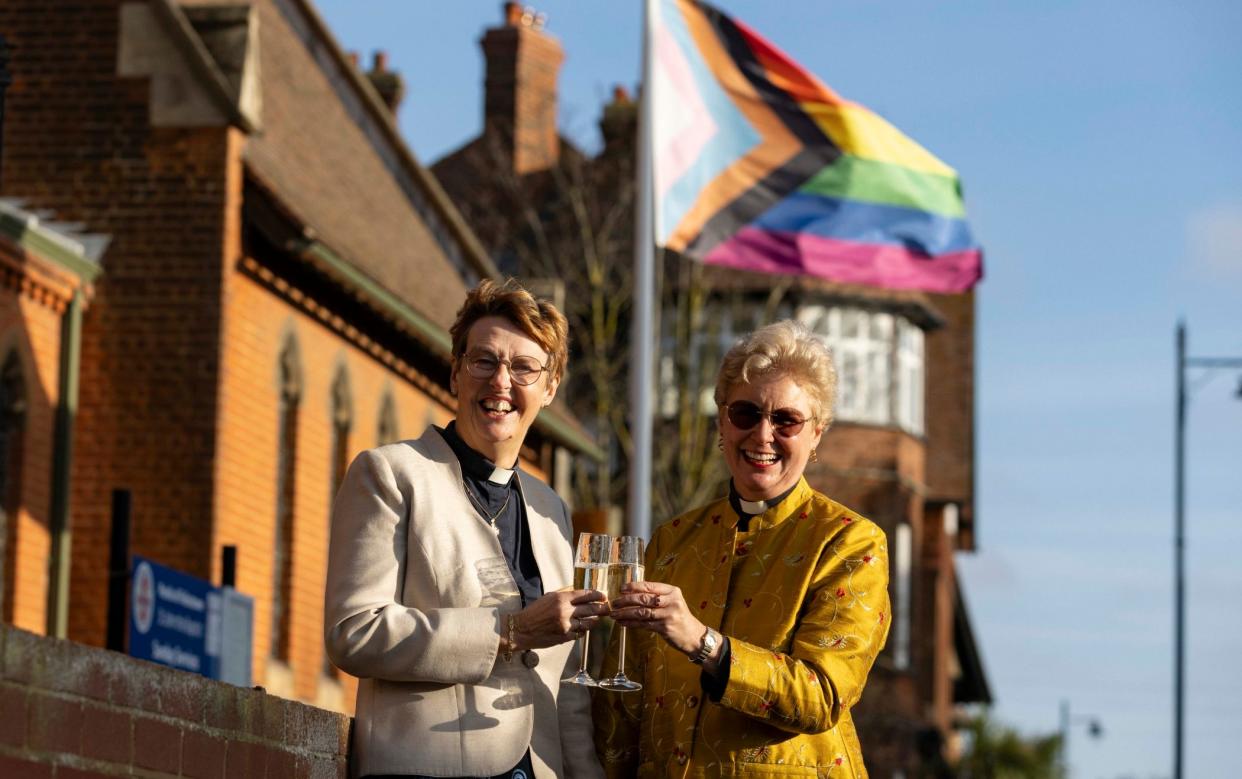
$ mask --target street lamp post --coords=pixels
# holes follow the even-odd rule
[[[1075,723],[1085,724],[1089,736],[1094,739],[1101,739],[1104,734],[1104,729],[1099,719],[1093,716],[1071,716],[1070,703],[1067,699],[1062,699],[1060,707],[1060,748],[1061,774],[1064,779],[1069,779],[1069,746],[1071,725]]]
[[[1173,779],[1183,779],[1184,745],[1184,682],[1185,660],[1184,645],[1185,621],[1184,546],[1186,413],[1188,397],[1186,387],[1186,372],[1188,368],[1221,369],[1242,369],[1242,357],[1191,357],[1186,355],[1186,327],[1184,321],[1179,321],[1176,334],[1177,378],[1175,460],[1175,478],[1174,587],[1175,599],[1174,636],[1175,640],[1174,679],[1174,754]]]

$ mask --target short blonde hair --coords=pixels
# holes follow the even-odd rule
[[[465,353],[470,329],[478,320],[491,316],[498,316],[507,320],[538,344],[549,356],[547,368],[551,380],[558,382],[563,378],[568,358],[568,326],[566,318],[552,303],[537,299],[514,279],[510,278],[501,283],[488,279],[483,280],[469,292],[450,329],[452,344],[452,362],[455,371]]]
[[[759,379],[782,375],[790,377],[811,397],[813,417],[825,428],[831,423],[836,398],[837,375],[830,350],[802,324],[792,320],[782,320],[759,329],[741,339],[724,356],[718,375],[715,390],[716,405],[723,408],[732,389],[739,383],[748,384]]]

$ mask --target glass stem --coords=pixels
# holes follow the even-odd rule
[[[588,630],[579,640],[580,646],[580,663],[579,674],[586,674],[588,660],[589,638],[590,634]]]
[[[625,669],[626,645],[626,628],[622,626],[621,630],[619,642],[618,676],[624,677]]]

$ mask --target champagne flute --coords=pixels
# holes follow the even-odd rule
[[[606,588],[612,554],[613,540],[608,534],[583,533],[579,535],[576,548],[574,564],[575,568],[574,590],[596,590],[604,592]],[[592,687],[598,686],[598,682],[587,672],[587,655],[589,643],[589,629],[578,639],[580,651],[580,666],[577,674],[561,680],[563,684],[574,684]]]
[[[610,602],[621,595],[621,587],[625,584],[644,581],[644,569],[645,541],[639,536],[622,536],[616,539],[612,564],[609,569],[608,594]],[[625,674],[626,640],[626,627],[620,627],[618,670],[615,676],[598,681],[598,687],[612,691],[627,692],[641,690],[642,684],[628,679]]]

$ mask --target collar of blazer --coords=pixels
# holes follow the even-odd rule
[[[568,561],[569,537],[570,531],[563,502],[547,485],[521,468],[520,460],[516,469],[518,491],[525,509],[533,553],[543,581],[545,592],[550,592],[572,581],[555,561],[560,558],[558,545],[564,545],[566,552],[564,558]],[[469,499],[464,492],[462,467],[456,455],[440,433],[433,427],[429,427],[423,437],[428,458],[435,467],[442,469],[445,482],[452,484],[455,491],[461,493],[462,501],[469,505]]]

